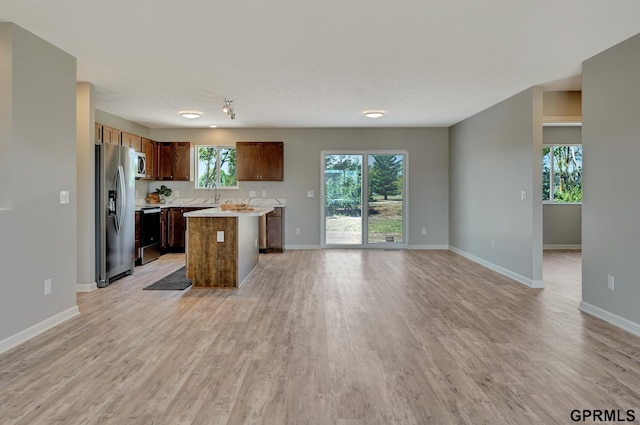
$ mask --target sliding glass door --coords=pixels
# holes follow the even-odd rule
[[[322,222],[323,238],[322,245],[326,247],[360,247],[364,246],[375,247],[402,247],[406,245],[405,226],[406,152],[366,151],[364,152],[322,152],[323,173],[322,186]]]

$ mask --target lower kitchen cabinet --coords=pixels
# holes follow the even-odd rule
[[[284,230],[284,208],[275,206],[274,211],[267,213],[266,224],[266,249],[268,253],[280,253],[284,252],[284,243],[285,239]]]
[[[184,252],[185,248],[185,242],[186,220],[184,213],[198,210],[204,208],[192,207],[173,207],[168,208],[167,223],[167,249],[172,250],[170,251]]]
[[[168,245],[167,237],[168,231],[168,208],[162,208],[161,211],[160,219],[161,237],[161,241],[160,246],[161,250],[165,250]]]
[[[186,208],[169,208],[168,215],[167,248],[172,249],[180,248],[184,249],[185,245],[185,219],[182,214],[185,212]]]

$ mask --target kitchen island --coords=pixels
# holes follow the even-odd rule
[[[183,214],[187,221],[186,238],[186,276],[191,279],[194,287],[239,287],[258,262],[259,252],[258,242],[259,234],[259,217],[273,211],[273,207],[257,207],[250,210],[235,211],[218,208],[211,208],[190,212]]]

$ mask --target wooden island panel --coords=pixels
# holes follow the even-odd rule
[[[226,210],[219,208],[202,209],[198,211],[188,212],[183,215],[187,218],[186,249],[187,277],[191,279],[194,287],[239,287],[258,263],[259,257],[258,239],[259,235],[259,217],[273,211],[273,207],[258,207],[240,211]],[[218,242],[216,236],[219,231],[224,232],[224,242]]]
[[[187,277],[192,280],[194,287],[235,287],[239,286],[238,277],[238,254],[237,225],[238,217],[189,217],[188,222],[187,251]],[[217,231],[224,231],[224,242],[217,242]]]

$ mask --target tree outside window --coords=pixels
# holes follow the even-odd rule
[[[211,188],[215,187],[219,188],[232,187],[237,187],[236,168],[236,149],[232,147],[202,146],[197,146],[197,177],[196,188]]]
[[[373,155],[373,163],[369,168],[370,189],[369,198],[372,201],[374,193],[383,196],[384,200],[388,200],[388,196],[395,196],[400,194],[402,188],[403,180],[402,176],[403,164],[401,156],[395,155]]]
[[[542,158],[542,189],[543,201],[558,203],[578,203],[582,202],[582,146],[578,145],[574,145],[558,146],[555,145],[547,147],[543,147]]]

